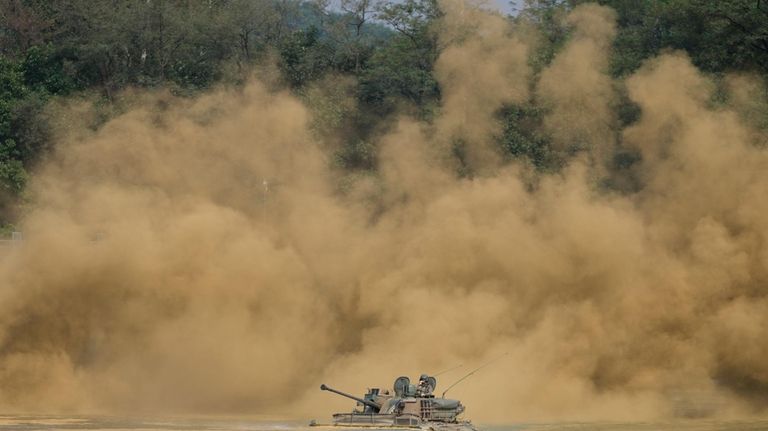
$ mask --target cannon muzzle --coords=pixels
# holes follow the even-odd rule
[[[381,406],[375,402],[354,396],[331,388],[324,384],[321,384],[320,389],[325,391],[329,391],[340,395],[354,400],[360,403],[373,409],[377,412],[380,410]]]

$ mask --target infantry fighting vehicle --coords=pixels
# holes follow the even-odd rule
[[[445,393],[439,398],[433,395],[437,378],[422,374],[417,385],[411,383],[408,377],[400,377],[395,380],[393,393],[386,389],[372,388],[361,398],[336,390],[323,384],[319,388],[357,401],[357,406],[351,413],[335,413],[331,424],[322,425],[312,421],[310,426],[323,426],[381,430],[396,429],[420,429],[426,431],[477,431],[471,422],[459,419],[459,415],[466,409],[458,400],[444,398]]]

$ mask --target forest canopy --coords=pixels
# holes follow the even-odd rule
[[[179,95],[193,96],[215,85],[241,85],[259,66],[276,65],[280,75],[274,80],[314,104],[326,136],[345,136],[337,145],[337,167],[351,171],[376,169],[371,137],[386,128],[393,115],[406,111],[428,123],[442,104],[441,89],[435,76],[435,62],[447,42],[439,40],[433,27],[443,14],[437,0],[345,0],[333,5],[327,0],[108,0],[0,0],[0,225],[8,227],[19,217],[30,172],[53,146],[49,102],[66,98],[88,98],[99,112],[91,127],[95,129],[121,110],[121,95],[127,88],[165,88]],[[700,70],[717,78],[734,71],[765,77],[768,70],[768,5],[758,0],[601,0],[617,12],[617,33],[611,45],[607,71],[618,80],[633,73],[648,59],[666,51],[683,50]],[[503,132],[497,137],[498,147],[510,159],[526,159],[542,170],[557,170],[581,145],[553,148],[551,134],[542,128],[542,115],[547,108],[542,98],[534,95],[521,103],[506,106],[498,112]],[[572,35],[572,25],[563,18],[583,0],[527,0],[506,19],[511,26],[526,27],[538,43],[528,55],[535,72],[532,84]],[[624,98],[612,106],[623,128],[639,116],[638,107]],[[349,77],[333,94],[312,95],[312,86],[330,77]],[[638,156],[620,149],[614,156],[615,167],[628,169]],[[342,96],[353,96],[357,109],[347,110],[338,103]],[[460,159],[462,146],[457,142],[456,153]]]

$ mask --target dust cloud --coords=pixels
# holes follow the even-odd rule
[[[468,24],[462,37],[453,37],[436,65],[445,96],[442,116],[429,125],[404,117],[378,141],[378,172],[342,189],[327,146],[310,128],[314,113],[289,93],[276,91],[255,78],[241,90],[221,89],[191,101],[161,93],[137,95],[135,106],[95,131],[76,125],[88,109],[69,106],[55,154],[34,174],[30,207],[23,221],[26,243],[0,260],[0,406],[7,411],[262,413],[311,417],[351,408],[348,401],[317,390],[320,382],[358,394],[368,386],[389,387],[394,377],[466,366],[438,378],[438,392],[473,366],[501,358],[448,393],[467,404],[467,417],[483,423],[543,419],[637,419],[693,415],[760,415],[768,404],[768,200],[768,158],[748,94],[760,85],[747,76],[728,79],[729,102],[712,104],[713,82],[696,70],[682,53],[669,53],[653,60],[624,82],[613,82],[605,72],[606,50],[614,33],[613,12],[594,5],[579,6],[569,17],[575,35],[535,84],[525,58],[530,47],[499,17],[449,4],[445,20]],[[558,145],[583,144],[562,172],[535,174],[521,162],[505,163],[493,155],[494,111],[505,103],[520,103],[531,97],[541,97],[551,106],[546,124]],[[620,193],[602,188],[596,163],[620,146],[639,153],[642,160],[626,172],[642,185],[633,193]],[[638,121],[619,131],[610,110],[615,86],[623,86],[642,112]],[[457,176],[449,140],[461,139],[474,155],[463,161],[482,176]]]
[[[437,120],[438,139],[450,145],[458,145],[466,154],[466,163],[470,169],[483,173],[501,162],[498,151],[492,144],[492,134],[497,131],[495,114],[506,103],[523,103],[528,97],[531,71],[528,65],[528,47],[521,35],[514,33],[506,19],[500,15],[488,12],[482,8],[483,4],[461,1],[445,1],[440,4],[445,16],[438,23],[441,42],[445,47],[435,65],[435,74],[443,90],[441,115]]]
[[[575,8],[565,20],[574,27],[571,38],[549,67],[544,70],[538,83],[537,94],[549,111],[545,118],[545,128],[550,134],[558,150],[569,151],[588,150],[587,154],[594,157],[593,166],[599,169],[605,164],[612,148],[609,144],[615,139],[617,126],[614,111],[616,97],[613,83],[608,73],[609,58],[611,43],[616,32],[616,13],[608,7],[588,3]]]

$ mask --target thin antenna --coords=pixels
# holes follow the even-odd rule
[[[432,375],[435,377],[440,375],[454,370],[459,368],[463,367],[463,364],[459,364],[459,365],[453,367]]]
[[[476,372],[488,366],[497,361],[509,353],[504,353],[498,357],[486,363],[475,369],[458,380],[451,385],[443,392],[441,397],[444,398],[446,393],[452,388]]]

